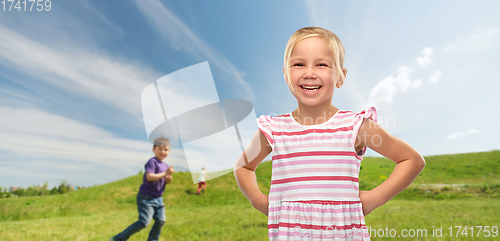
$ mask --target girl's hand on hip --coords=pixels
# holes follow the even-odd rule
[[[360,191],[359,193],[359,197],[361,201],[362,204],[363,214],[365,216],[372,212],[375,209],[381,205],[377,204],[379,203],[379,200],[376,194],[372,191]]]
[[[256,198],[253,200],[252,204],[254,208],[255,208],[264,214],[264,215],[268,216],[269,199],[269,195],[267,194],[263,194],[261,195],[260,195]]]

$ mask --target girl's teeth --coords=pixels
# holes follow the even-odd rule
[[[302,86],[302,89],[307,90],[305,91],[313,92],[318,90],[321,86],[309,86],[305,87],[307,86]]]

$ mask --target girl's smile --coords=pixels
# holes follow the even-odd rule
[[[301,88],[306,91],[309,92],[316,92],[323,86],[317,85],[301,85]]]

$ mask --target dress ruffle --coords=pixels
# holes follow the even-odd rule
[[[364,118],[367,118],[377,122],[377,113],[375,108],[374,107],[370,107],[356,114],[354,118],[353,133],[352,138],[352,142],[355,143],[356,139],[357,136],[362,123],[363,123]],[[359,152],[357,156],[358,159],[362,158],[366,151],[367,147],[366,146]]]
[[[266,115],[262,115],[257,119],[257,123],[260,130],[264,135],[271,146],[273,146],[273,141],[271,127],[271,121],[272,117]]]
[[[269,236],[270,240],[274,241],[289,240],[358,240],[370,240],[368,231],[364,222],[364,217],[362,211],[362,206],[360,201],[316,201],[292,202],[284,201],[282,202],[270,204],[269,209],[269,218],[268,222]]]

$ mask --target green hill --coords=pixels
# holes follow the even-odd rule
[[[426,157],[427,166],[412,186],[387,204],[366,217],[367,225],[373,222],[372,227],[394,224],[397,229],[410,225],[440,225],[493,225],[500,226],[500,218],[491,216],[500,208],[500,151],[434,156]],[[135,175],[118,181],[81,190],[62,195],[0,199],[0,240],[107,240],[112,235],[122,230],[136,219],[137,215],[135,197],[142,180],[142,175]],[[239,190],[232,173],[207,181],[207,192],[201,196],[195,195],[197,185],[192,184],[190,173],[178,172],[173,175],[174,181],[166,187],[164,202],[167,209],[167,223],[162,234],[163,240],[267,240],[267,217],[254,210]],[[363,191],[375,187],[389,176],[395,164],[391,161],[384,158],[367,157],[363,160],[360,176],[360,186]],[[266,194],[269,190],[271,171],[271,162],[263,162],[256,171],[260,189]],[[129,240],[145,240],[149,231],[143,231]],[[462,212],[460,217],[449,217],[450,213]],[[426,184],[466,184],[457,186],[431,185]],[[476,207],[475,212],[463,209],[467,207]],[[411,222],[406,218],[411,214],[415,215]]]
[[[489,152],[429,156],[425,157],[426,162],[426,166],[420,176],[415,180],[414,184],[487,184],[500,183],[500,151],[493,151]],[[380,175],[389,176],[396,164],[390,160],[385,158],[368,157],[363,160],[360,175],[360,181],[368,187],[372,187],[380,182]]]

